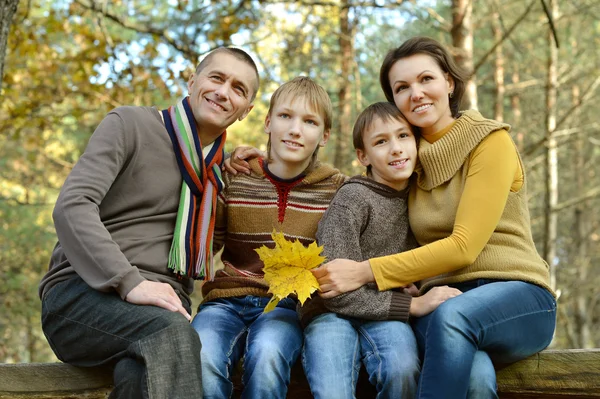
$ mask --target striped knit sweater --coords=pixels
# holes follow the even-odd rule
[[[283,233],[289,239],[299,239],[305,246],[314,241],[319,220],[328,207],[337,190],[345,180],[345,176],[335,169],[327,165],[318,163],[310,172],[289,180],[283,180],[272,174],[261,158],[250,161],[251,175],[240,174],[234,175],[227,173],[223,176],[225,187],[219,195],[214,240],[215,251],[224,246],[221,258],[225,266],[222,270],[217,271],[214,280],[206,282],[202,287],[203,303],[218,298],[250,295],[261,296],[270,296],[267,285],[263,278],[263,264],[254,250],[264,245],[274,247],[271,235],[273,229]]]

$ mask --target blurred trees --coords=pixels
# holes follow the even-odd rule
[[[600,256],[600,173],[600,122],[596,109],[600,88],[600,4],[593,0],[565,1],[554,12],[554,27],[560,47],[556,47],[547,15],[556,1],[443,0],[424,2],[393,0],[292,0],[228,1],[182,0],[159,1],[31,0],[19,4],[8,39],[3,82],[0,93],[0,269],[3,283],[0,287],[0,360],[5,361],[43,361],[51,356],[39,327],[40,304],[36,287],[46,268],[55,239],[50,213],[63,180],[82,152],[91,133],[107,111],[122,104],[167,106],[187,92],[185,81],[202,55],[220,45],[237,45],[249,51],[260,66],[261,86],[255,108],[244,122],[229,129],[228,150],[241,143],[264,147],[263,123],[270,96],[278,85],[302,73],[315,79],[327,89],[336,109],[331,141],[321,156],[348,173],[360,173],[351,144],[351,128],[358,113],[368,104],[385,99],[379,86],[379,67],[387,51],[413,35],[428,35],[442,42],[475,74],[469,102],[487,116],[505,119],[521,152],[527,173],[534,238],[543,254],[550,222],[554,217],[553,249],[547,260],[554,266],[559,297],[559,323],[554,345],[561,347],[599,346]],[[547,186],[547,155],[552,151],[555,184]],[[550,65],[554,65],[555,77],[550,81]],[[545,200],[555,194],[553,203]]]

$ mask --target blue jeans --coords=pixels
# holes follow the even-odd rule
[[[413,326],[423,357],[423,364],[419,385],[418,398],[475,398],[480,399],[497,398],[494,364],[507,364],[523,359],[544,349],[551,342],[556,322],[556,302],[551,293],[545,289],[536,285],[519,281],[475,280],[452,285],[464,293],[443,303],[432,313],[414,321]]]
[[[183,315],[159,307],[135,305],[122,300],[116,292],[107,293],[94,290],[77,276],[57,284],[48,291],[42,301],[42,328],[51,347],[60,360],[78,366],[87,367],[105,365],[114,366],[114,388],[109,398],[135,399],[140,398],[165,399],[201,398],[202,384],[200,362],[200,340]],[[181,297],[183,304],[190,310],[186,299]]]
[[[377,398],[414,398],[420,367],[416,339],[409,325],[399,321],[367,321],[341,317],[334,313],[326,313],[316,317],[305,329],[305,342],[302,359],[306,376],[315,399],[354,398],[357,380],[362,361],[365,366],[370,381],[377,389]]]
[[[264,314],[263,311],[270,298],[247,296],[245,297],[221,298],[202,304],[192,323],[202,342],[202,350],[201,355],[204,398],[211,399],[231,398],[233,391],[233,385],[230,379],[233,370],[240,359],[244,357],[242,380],[244,387],[242,398],[286,398],[291,369],[297,360],[302,347],[303,337],[297,314],[295,301],[286,298],[271,312]]]

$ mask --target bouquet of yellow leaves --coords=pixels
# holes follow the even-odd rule
[[[297,240],[293,242],[286,240],[283,233],[277,233],[274,229],[272,236],[276,248],[270,248],[263,246],[255,250],[264,264],[264,278],[269,284],[269,293],[274,295],[265,308],[264,313],[269,312],[275,308],[279,302],[290,294],[295,293],[302,305],[320,286],[310,270],[319,266],[326,259],[320,255],[323,249],[314,242],[306,247]]]

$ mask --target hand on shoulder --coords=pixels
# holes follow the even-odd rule
[[[267,155],[265,153],[253,147],[247,146],[240,146],[236,147],[230,157],[225,160],[222,169],[234,175],[241,173],[250,174],[250,167],[247,161],[253,159],[257,157],[264,157]]]

